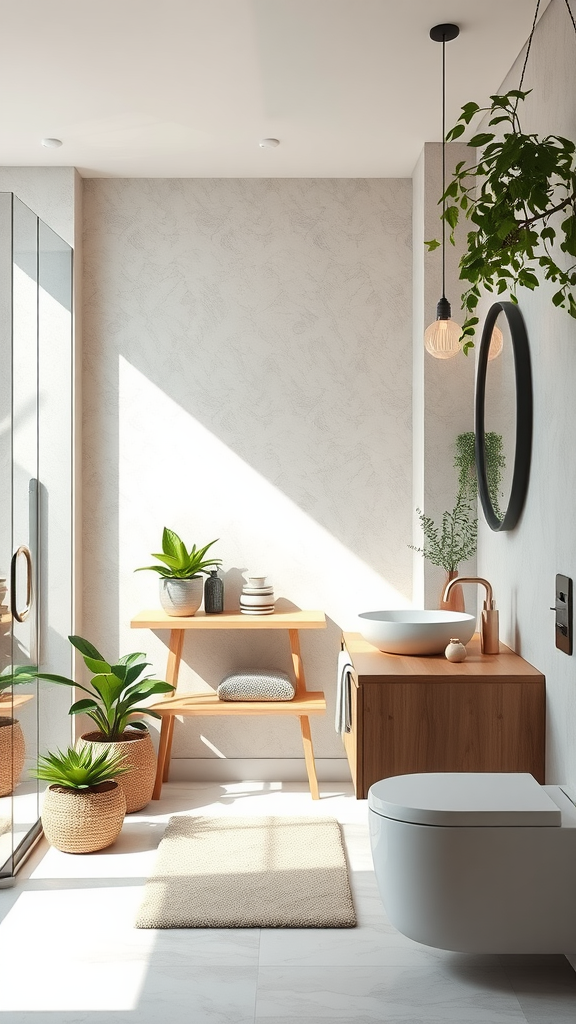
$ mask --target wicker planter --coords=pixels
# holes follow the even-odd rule
[[[102,734],[98,732],[90,732],[82,736],[78,743],[104,743],[123,754],[125,759],[124,764],[131,769],[118,778],[118,783],[124,792],[126,800],[126,813],[131,813],[143,809],[152,799],[156,770],[156,756],[149,732],[137,732],[133,729],[123,733],[123,739],[112,743],[103,739]]]
[[[50,844],[60,851],[70,853],[90,853],[107,847],[115,841],[121,831],[126,805],[124,794],[116,781],[102,783],[89,790],[73,790],[58,786],[50,786],[45,793],[41,817],[44,832]]]
[[[0,717],[0,797],[10,795],[17,784],[25,763],[25,742],[21,727],[17,720],[9,717]]]

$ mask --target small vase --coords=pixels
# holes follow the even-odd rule
[[[447,601],[444,601],[444,594],[447,584],[452,580],[458,577],[458,570],[452,570],[447,572],[447,576],[441,591],[440,598],[440,610],[465,613],[465,608],[464,595],[461,585],[458,584],[452,587]]]
[[[204,586],[204,607],[206,614],[219,614],[223,612],[224,608],[224,587],[223,582],[218,576],[217,570],[210,570],[210,576],[206,580]]]

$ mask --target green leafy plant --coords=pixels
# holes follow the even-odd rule
[[[162,542],[162,553],[151,555],[164,564],[142,567],[134,571],[155,571],[165,578],[180,579],[188,579],[198,576],[202,573],[208,574],[208,567],[221,565],[221,559],[213,558],[206,559],[205,556],[210,547],[218,541],[214,540],[199,550],[194,544],[189,552],[180,537],[173,531],[165,527],[163,531]]]
[[[474,515],[474,503],[467,494],[460,492],[457,496],[454,508],[443,513],[440,527],[437,526],[432,518],[425,515],[417,508],[424,536],[424,547],[420,548],[410,545],[415,550],[419,552],[434,565],[441,566],[448,572],[457,570],[460,563],[470,558],[475,554],[477,546],[477,519]]]
[[[71,747],[64,751],[58,750],[39,757],[37,768],[30,771],[33,777],[64,788],[76,791],[89,790],[104,782],[112,781],[129,769],[123,765],[124,755],[108,747],[98,752],[92,745],[88,744],[78,751]]]
[[[0,694],[4,691],[15,685],[28,683],[36,678],[34,666],[18,666],[12,670],[8,668],[4,669],[0,674]]]
[[[442,199],[447,203],[442,217],[451,228],[450,241],[454,244],[454,231],[462,213],[475,227],[467,235],[467,249],[460,261],[460,279],[469,284],[462,296],[462,305],[466,312],[461,338],[465,354],[474,345],[472,340],[478,320],[476,312],[482,289],[499,295],[507,291],[512,302],[517,303],[516,288],[523,287],[533,290],[540,284],[539,275],[558,286],[552,297],[553,305],[566,309],[572,317],[576,317],[576,301],[573,290],[576,283],[576,261],[561,267],[552,251],[555,244],[568,257],[576,258],[576,166],[574,142],[560,136],[550,135],[543,137],[522,133],[517,107],[530,92],[519,89],[490,97],[491,103],[485,108],[472,101],[464,105],[458,121],[445,137],[448,142],[458,140],[476,114],[488,114],[488,126],[498,130],[478,133],[467,144],[482,151],[477,163],[467,166],[465,161],[459,162]],[[430,252],[441,244],[437,239],[425,243]]]
[[[503,518],[499,506],[499,500],[502,495],[501,488],[502,476],[506,462],[503,450],[503,436],[495,432],[486,432],[484,436],[485,456],[487,483],[492,505],[498,518]],[[476,498],[478,490],[475,460],[475,435],[473,431],[460,433],[456,439],[454,465],[458,472],[458,492],[467,495],[472,499]]]
[[[146,730],[145,722],[131,720],[131,715],[138,714],[160,718],[157,712],[141,706],[141,702],[155,694],[172,692],[173,688],[167,683],[143,674],[148,665],[145,653],[134,653],[123,656],[111,666],[90,642],[79,636],[69,636],[69,641],[81,654],[86,666],[92,674],[91,689],[67,677],[36,670],[33,666],[28,668],[28,679],[39,678],[58,684],[77,688],[89,695],[75,702],[68,711],[70,715],[85,713],[95,722],[103,739],[112,742],[119,740],[129,724],[133,729]]]

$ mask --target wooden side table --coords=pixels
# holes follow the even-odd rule
[[[170,629],[170,637],[166,679],[176,692],[184,635],[187,630],[272,630],[284,630],[288,632],[296,685],[295,698],[290,701],[221,701],[215,693],[193,693],[178,697],[175,693],[150,706],[162,717],[156,780],[152,799],[160,799],[163,781],[168,781],[175,716],[264,715],[295,716],[299,719],[308,778],[312,799],[319,799],[319,794],[309,720],[309,716],[326,713],[326,702],[323,692],[307,691],[299,640],[299,630],[326,628],[326,621],[323,611],[297,611],[277,613],[263,616],[226,612],[215,615],[207,615],[201,611],[190,617],[173,617],[160,610],[139,612],[131,622],[131,627],[156,630]]]

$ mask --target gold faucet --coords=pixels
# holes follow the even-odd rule
[[[486,598],[483,604],[480,625],[481,653],[486,654],[499,654],[499,613],[496,608],[491,584],[485,578],[473,577],[454,577],[446,586],[443,596],[443,601],[446,602],[451,589],[455,584],[470,583],[482,584],[486,590]]]

